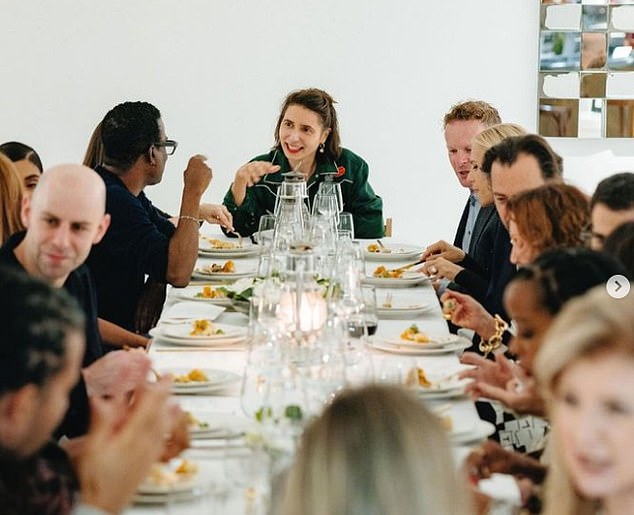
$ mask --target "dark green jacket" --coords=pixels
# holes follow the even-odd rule
[[[368,181],[369,167],[363,159],[347,149],[343,149],[340,157],[335,161],[318,153],[316,172],[309,178],[307,186],[310,206],[319,187],[318,184],[324,180],[323,172],[339,172],[334,181],[341,183],[344,211],[352,213],[356,238],[381,238],[384,234],[384,225],[382,211],[382,199],[376,195]],[[281,167],[280,171],[263,176],[259,183],[247,189],[246,196],[241,206],[237,208],[230,188],[223,201],[233,216],[234,227],[241,235],[247,236],[257,232],[260,215],[274,212],[277,188],[284,179],[282,174],[291,171],[288,161],[281,150],[274,151],[257,157],[251,161],[268,161]]]

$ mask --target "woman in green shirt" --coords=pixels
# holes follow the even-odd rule
[[[356,238],[381,238],[384,233],[382,209],[382,199],[376,195],[368,181],[369,167],[363,159],[347,149],[341,147],[337,117],[333,99],[327,92],[314,88],[290,92],[283,104],[275,131],[275,145],[269,153],[255,157],[236,172],[235,178],[223,201],[233,216],[235,230],[245,237],[257,231],[260,216],[274,211],[277,189],[284,179],[283,174],[292,170],[302,172],[306,178],[310,205],[325,175],[334,174],[334,180],[341,185],[344,211],[352,213]]]

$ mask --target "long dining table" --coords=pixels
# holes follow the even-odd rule
[[[194,273],[192,283],[186,288],[169,288],[166,303],[149,351],[155,370],[159,373],[186,374],[194,368],[208,370],[217,375],[217,382],[208,389],[175,387],[175,398],[183,408],[209,428],[192,434],[192,447],[183,453],[184,458],[198,465],[196,486],[201,486],[201,495],[191,495],[191,489],[174,492],[161,489],[140,492],[134,503],[125,513],[131,515],[167,513],[192,514],[204,513],[243,514],[265,513],[265,506],[271,496],[266,486],[252,478],[254,463],[267,462],[260,452],[254,451],[251,433],[257,422],[246,415],[241,403],[241,381],[247,358],[248,343],[244,337],[249,319],[247,314],[201,299],[200,293],[209,280]],[[442,347],[420,352],[411,346],[400,347],[387,342],[413,324],[436,339],[451,338],[434,289],[429,280],[375,280],[370,277],[378,265],[396,268],[416,260],[421,250],[412,245],[397,244],[386,239],[384,244],[396,250],[388,255],[375,256],[366,250],[372,242],[361,240],[359,244],[366,255],[366,281],[375,284],[379,319],[378,330],[367,347],[370,373],[350,381],[358,383],[368,381],[403,383],[411,369],[422,368],[430,381],[453,381],[448,387],[420,394],[421,400],[450,420],[449,439],[457,464],[474,444],[481,442],[494,431],[494,426],[479,419],[473,402],[462,394],[463,384],[456,382],[455,373],[465,367],[459,363],[459,354],[466,345],[449,346],[450,352]],[[189,345],[171,336],[170,324],[177,324],[184,319],[200,319],[213,316],[216,324],[231,328],[224,343],[212,345]],[[235,274],[228,274],[231,278],[254,274],[258,264],[257,248],[245,240],[249,252],[229,254],[235,265]],[[224,252],[201,251],[196,270],[214,263],[223,264],[227,260]],[[249,476],[254,484],[242,482],[242,476]],[[227,240],[222,236],[212,233],[213,238]]]

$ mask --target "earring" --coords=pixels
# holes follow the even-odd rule
[[[320,143],[319,146],[319,152],[323,154],[325,150],[325,146],[324,143]]]

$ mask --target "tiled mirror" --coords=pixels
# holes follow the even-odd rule
[[[539,133],[548,137],[612,138],[634,138],[634,0],[541,0],[539,67]]]

